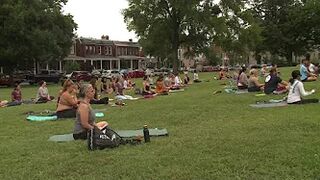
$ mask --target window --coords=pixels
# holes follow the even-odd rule
[[[108,55],[109,51],[108,53],[108,46],[105,46],[104,49],[104,54],[107,55]]]
[[[109,47],[109,51],[108,54],[111,55],[112,55],[112,47]]]
[[[121,54],[120,50],[122,49],[118,48],[117,49],[117,55],[119,56]]]
[[[102,55],[101,54],[101,46],[98,46],[98,54]]]
[[[89,46],[85,46],[86,54],[90,53],[89,52]]]
[[[95,54],[96,50],[96,47],[94,45],[92,48],[92,54]]]

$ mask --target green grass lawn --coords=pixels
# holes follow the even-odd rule
[[[252,94],[245,94],[237,95],[224,93],[213,95],[214,90],[223,90],[222,82],[213,80],[213,74],[202,73],[200,79],[210,79],[210,81],[192,85],[183,92],[151,99],[128,102],[128,106],[117,108],[109,108],[105,111],[106,117],[98,120],[107,120],[113,129],[141,129],[145,123],[151,128],[167,128],[169,132],[169,137],[152,138],[151,143],[134,146],[128,145],[117,148],[91,152],[87,150],[86,142],[81,141],[64,143],[55,143],[47,141],[50,136],[58,134],[72,133],[74,120],[66,120],[47,122],[29,122],[25,120],[24,112],[28,111],[55,110],[55,103],[36,105],[25,105],[0,109],[0,151],[0,179],[7,179],[151,179],[299,179],[320,179],[320,120],[319,115],[320,105],[294,105],[286,107],[263,109],[254,109],[248,106],[258,100],[278,99],[283,96],[274,96],[256,97]],[[23,94],[26,99],[35,96],[36,87],[23,87]],[[319,82],[305,83],[306,89],[314,88],[318,90],[316,94],[309,97],[320,98]],[[0,88],[0,99],[8,99],[11,89]],[[292,68],[280,69],[283,79],[288,80]],[[52,85],[48,87],[52,95],[56,95],[60,87]],[[94,108],[104,108],[103,104]]]

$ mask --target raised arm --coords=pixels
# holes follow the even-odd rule
[[[316,91],[315,90],[309,91],[305,91],[303,83],[299,83],[298,82],[297,87],[299,90],[301,96],[307,96],[312,94]]]

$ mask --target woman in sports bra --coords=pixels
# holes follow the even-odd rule
[[[71,80],[67,80],[64,84],[63,89],[60,93],[60,95],[58,99],[57,111],[56,114],[58,118],[75,118],[76,116],[76,112],[78,105],[78,101],[76,95],[76,86]]]

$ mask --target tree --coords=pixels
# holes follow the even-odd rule
[[[129,30],[134,31],[140,39],[140,42],[145,51],[149,54],[168,58],[173,60],[173,67],[175,72],[178,70],[178,56],[177,52],[180,47],[185,48],[192,51],[193,54],[198,54],[202,53],[215,42],[220,42],[238,33],[240,29],[244,28],[245,26],[250,27],[244,15],[245,4],[239,0],[221,0],[220,4],[216,4],[211,0],[129,0],[129,7],[123,11],[124,17]],[[238,24],[238,30],[234,31],[235,26],[231,26],[232,22]]]
[[[251,3],[256,15],[260,22],[263,30],[261,34],[263,38],[263,43],[256,48],[258,52],[267,51],[285,57],[290,65],[292,62],[292,53],[300,55],[313,48],[319,44],[320,29],[318,21],[319,21],[320,6],[320,2],[316,0],[308,0],[304,1],[296,0],[253,0]]]
[[[77,27],[71,15],[62,15],[62,5],[66,4],[67,0],[3,0],[0,5],[0,54],[0,63],[3,64],[10,63],[21,64],[27,62],[32,65],[36,61],[41,62],[59,60],[63,59],[70,52],[70,48],[72,44],[72,39],[74,35],[74,31]]]

